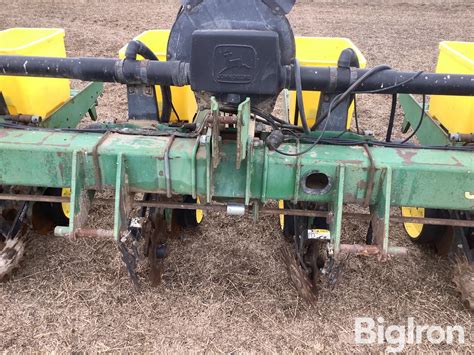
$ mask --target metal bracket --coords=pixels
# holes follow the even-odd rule
[[[250,141],[247,143],[248,147],[248,158],[247,163],[246,178],[245,199],[245,204],[247,207],[250,203],[251,190],[251,186],[253,167],[253,160],[254,148],[253,141]]]
[[[55,235],[60,236],[67,236],[72,239],[76,239],[76,234],[77,230],[84,226],[87,220],[89,210],[95,193],[94,191],[85,189],[85,151],[74,151],[72,158],[71,185],[70,210],[69,227],[59,226],[55,228]]]
[[[174,134],[169,137],[167,145],[164,152],[164,173],[166,181],[166,193],[168,198],[172,198],[171,174],[170,161],[169,156],[170,150],[175,138]]]
[[[380,249],[383,258],[389,255],[405,255],[407,252],[406,248],[390,246],[389,243],[390,210],[391,206],[392,183],[393,175],[391,167],[384,167],[382,173],[382,184],[378,201],[375,205],[370,206],[372,229],[373,227],[373,242]]]
[[[251,118],[251,109],[250,98],[248,98],[238,106],[237,122],[237,136],[236,159],[236,169],[240,169],[241,163],[247,157],[248,142],[253,140],[255,127],[255,122]]]
[[[417,138],[420,144],[429,145],[452,145],[452,143],[447,132],[438,121],[432,118],[429,114],[425,112],[424,115],[423,121],[416,135]],[[412,95],[406,94],[399,95],[399,101],[405,113],[402,127],[402,131],[406,133],[409,127],[417,127],[421,117],[421,106]]]
[[[128,110],[128,116],[130,120],[157,120],[159,113],[156,99],[157,100],[153,86],[143,85],[128,85],[127,88]]]
[[[128,186],[128,176],[126,172],[126,160],[123,154],[119,154],[117,157],[117,166],[115,186],[114,232],[114,238],[117,242],[121,239],[122,233],[128,228],[128,218],[131,208],[131,197]]]
[[[97,99],[103,92],[103,83],[92,82],[85,88],[80,91],[75,90],[71,90],[71,98],[61,106],[46,119],[41,122],[40,127],[49,128],[75,128],[85,115],[92,112],[91,118],[94,119],[94,112],[96,118],[95,108],[97,103]]]
[[[354,95],[349,95],[348,97],[335,107],[331,107],[331,116],[328,122],[324,122],[323,125],[327,131],[346,131],[347,127],[348,115],[350,107],[354,99]],[[352,48],[347,48],[342,51],[337,63],[338,70],[344,70],[345,74],[350,77],[353,73],[351,69],[352,67],[359,68],[360,66],[356,52]],[[316,116],[316,122],[320,122],[322,118],[328,119],[327,117],[331,103],[334,100],[339,96],[339,92],[334,92],[321,92],[317,115]]]
[[[370,164],[369,168],[368,177],[368,181],[363,206],[367,208],[370,204],[371,199],[375,182],[374,180],[375,176],[376,168],[375,162],[372,154],[367,144],[362,145],[368,156]]]
[[[212,166],[214,170],[218,167],[220,160],[220,149],[221,139],[220,134],[219,111],[219,106],[215,98],[216,97],[211,97],[211,116],[212,120],[211,133],[212,157]]]
[[[378,201],[375,205],[370,205],[371,219],[374,239],[373,242],[382,250],[384,254],[388,254],[389,240],[389,232],[390,204],[392,184],[392,171],[391,167],[385,167],[383,170],[383,180]]]
[[[337,256],[340,250],[341,241],[342,225],[342,218],[344,199],[345,170],[345,166],[339,165],[338,167],[337,180],[335,192],[335,196],[330,204],[330,210],[332,214],[332,218],[330,222],[330,233],[334,252]]]
[[[212,132],[208,130],[207,134],[204,136],[204,141],[206,153],[206,203],[210,204],[212,200],[213,190],[213,176],[212,159],[211,138]]]
[[[88,113],[92,121],[97,121],[98,116],[97,113],[96,107],[95,105],[91,107],[90,107],[88,111]]]

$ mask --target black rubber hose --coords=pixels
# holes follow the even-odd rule
[[[125,54],[126,59],[135,60],[137,59],[137,55],[140,55],[146,59],[150,60],[159,61],[158,57],[142,42],[137,40],[131,40],[127,46]],[[166,123],[170,121],[171,113],[171,104],[172,96],[171,91],[169,86],[160,85],[163,100],[161,116],[160,117],[158,105],[157,110],[160,122]],[[155,90],[155,98],[156,94],[155,86],[153,86],[153,90]]]
[[[307,122],[304,105],[302,89],[301,78],[301,68],[298,60],[296,58],[295,60],[295,82],[296,88],[297,104],[299,111],[302,123],[303,129],[305,133],[310,133],[310,130],[308,125]]]

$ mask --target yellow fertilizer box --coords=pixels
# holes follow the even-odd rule
[[[59,106],[69,98],[70,94],[70,84],[68,79],[37,78],[29,77],[22,77],[0,76],[0,91],[4,97],[10,114],[36,115],[46,118]],[[33,56],[66,57],[64,41],[64,30],[60,29],[26,28],[12,28],[0,32],[0,55]],[[24,67],[28,67],[27,60]]]
[[[430,100],[429,114],[437,120],[452,133],[474,133],[474,97],[456,96],[432,96]],[[474,74],[474,42],[452,42],[445,41],[440,43],[439,50],[439,55],[436,73],[468,74]]]

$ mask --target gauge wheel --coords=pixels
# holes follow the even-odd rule
[[[176,209],[175,212],[176,221],[179,226],[185,228],[194,228],[198,226],[202,223],[204,215],[203,216],[203,211],[199,209],[195,210],[190,210]],[[183,197],[183,203],[195,203],[200,204],[200,200],[198,196],[195,200],[191,195],[187,195]]]
[[[279,218],[280,227],[283,232],[284,236],[287,238],[291,238],[295,235],[294,216],[281,214],[280,213]],[[281,200],[279,200],[279,209],[287,209],[290,207],[289,206],[288,202]]]
[[[404,228],[409,239],[416,244],[432,244],[443,238],[447,232],[447,226],[431,225],[427,225],[419,223],[404,223]],[[444,216],[443,211],[434,209],[430,209],[411,207],[402,207],[401,212],[403,217],[434,218],[443,218]]]
[[[54,229],[55,226],[69,226],[70,208],[70,203],[36,202],[33,207],[33,220],[32,220],[34,229],[46,233],[51,229]],[[69,197],[71,193],[69,188],[48,188],[44,193],[45,196],[56,196]]]

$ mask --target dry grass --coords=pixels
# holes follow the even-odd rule
[[[392,234],[395,244],[409,246],[410,256],[381,264],[372,259],[352,258],[345,260],[337,287],[333,290],[323,290],[316,309],[310,309],[303,304],[290,284],[278,254],[282,242],[276,218],[264,218],[257,225],[249,218],[232,218],[212,213],[196,233],[185,233],[170,243],[171,254],[168,259],[163,285],[154,290],[145,285],[141,294],[133,293],[112,241],[91,239],[74,242],[52,236],[37,236],[31,241],[22,267],[11,280],[0,285],[0,314],[3,322],[0,340],[0,349],[11,351],[211,351],[215,352],[270,351],[290,352],[313,351],[382,351],[385,346],[359,347],[353,343],[353,323],[356,316],[384,317],[386,323],[404,323],[412,315],[418,324],[460,324],[466,328],[466,346],[454,346],[422,344],[407,349],[421,351],[474,351],[472,340],[472,314],[464,310],[451,283],[452,270],[448,260],[438,258],[431,250],[423,250],[407,244],[400,228],[394,226]],[[474,7],[471,1],[436,1],[396,2],[340,1],[333,3],[306,0],[300,2],[289,17],[298,35],[343,36],[351,38],[367,56],[370,64],[387,63],[401,69],[434,69],[437,43],[443,39],[473,40],[472,23]],[[20,26],[53,26],[66,28],[69,55],[97,55],[114,56],[122,45],[135,35],[147,29],[170,27],[179,1],[120,2],[112,0],[96,1],[1,1],[0,8],[1,28]],[[389,111],[388,99],[383,97],[361,99],[360,111],[364,128],[383,134]],[[108,85],[99,112],[103,120],[123,119],[125,115],[125,97],[120,86]],[[363,240],[367,225],[347,220],[344,225],[344,237],[352,241]],[[94,225],[110,225],[109,207],[97,205],[91,215]]]

